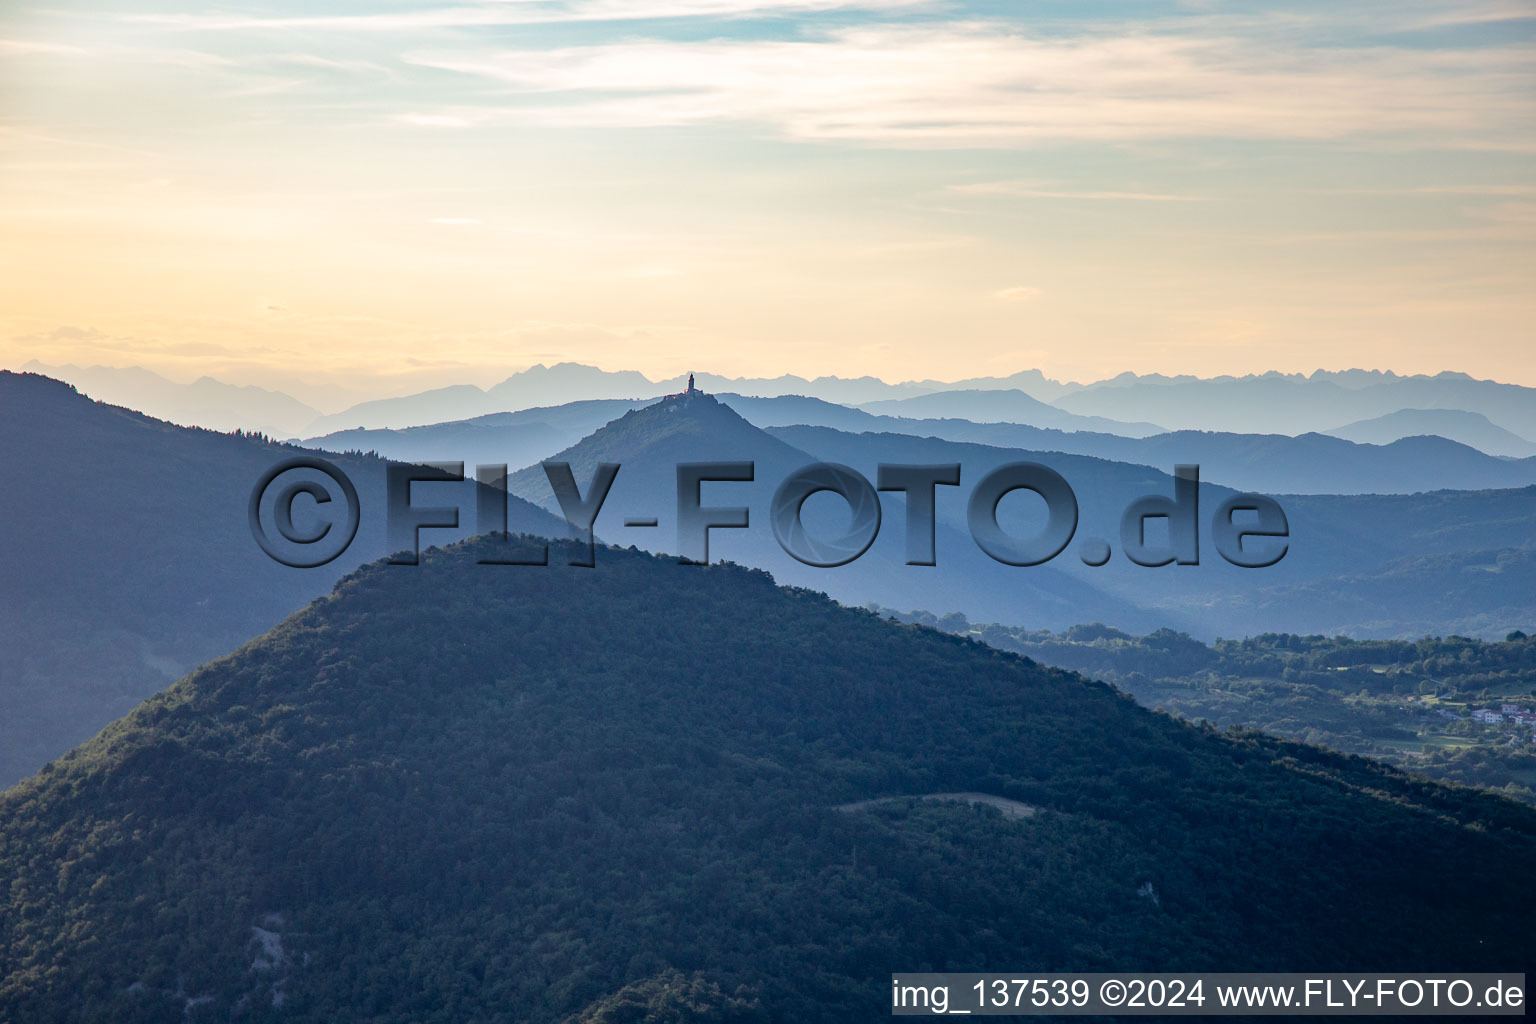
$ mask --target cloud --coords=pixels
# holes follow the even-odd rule
[[[353,111],[372,105],[380,120],[422,127],[468,129],[510,126],[640,127],[746,123],[795,140],[841,141],[915,148],[998,148],[1038,142],[1125,142],[1174,139],[1383,140],[1410,145],[1536,151],[1536,47],[1511,33],[1505,43],[1452,45],[1425,35],[1453,24],[1493,24],[1536,15],[1528,4],[1507,0],[1365,2],[1323,10],[1210,11],[1138,21],[1032,16],[1005,20],[963,20],[964,5],[934,0],[498,0],[449,6],[278,16],[208,11],[119,15],[117,27],[135,38],[108,56],[243,75],[283,67],[223,95],[254,97],[294,93],[334,102],[354,74]],[[610,23],[610,27],[538,34],[567,44],[497,49],[486,41],[530,38],[517,26]],[[1045,187],[1018,197],[1177,201],[1188,197],[1126,191],[1073,192]],[[284,53],[233,53],[245,43],[219,44],[215,36],[238,31],[283,43]],[[157,37],[194,34],[223,55],[144,45]],[[721,23],[756,18],[748,39]],[[59,49],[59,43],[0,43],[6,45]],[[381,75],[396,89],[375,89]]]
[[[1203,197],[1169,194],[1120,191],[1103,191],[1052,189],[1041,188],[1038,183],[1015,181],[997,181],[955,185],[948,186],[948,191],[960,194],[1028,198],[1178,202],[1202,201]]]
[[[1536,197],[1536,185],[1488,184],[1448,184],[1431,186],[1401,187],[1308,189],[1308,193],[1330,195],[1359,195],[1401,197],[1441,197],[1451,195],[1458,195],[1482,197]]]
[[[1027,286],[1012,286],[994,292],[993,297],[998,300],[1009,303],[1022,303],[1032,301],[1043,294],[1043,290],[1037,287]]]
[[[12,57],[37,55],[46,56],[73,56],[86,55],[89,51],[78,46],[41,41],[0,38],[0,56]]]
[[[458,115],[444,114],[421,114],[412,113],[398,115],[396,119],[402,123],[421,127],[444,128],[463,128],[472,126],[475,122],[472,118]]]
[[[1468,1],[1447,6],[1436,4],[1417,12],[1410,7],[1401,12],[1407,23],[1402,27],[1412,30],[1425,30],[1464,25],[1485,24],[1536,19],[1536,9],[1526,0],[1494,0],[1490,2],[1472,2]]]
[[[1277,236],[1265,240],[1272,244],[1331,242],[1424,242],[1515,243],[1524,246],[1536,240],[1536,202],[1502,202],[1463,211],[1467,219],[1467,224],[1445,227],[1400,227],[1377,229],[1362,229]]]
[[[1531,148],[1536,142],[1530,102],[1536,47],[1508,46],[1458,50],[1367,46],[1278,47],[1262,38],[1095,31],[1068,37],[1035,35],[998,23],[845,27],[808,39],[676,41],[654,39],[540,50],[446,50],[406,53],[404,60],[418,66],[492,80],[519,99],[495,114],[505,122],[620,127],[675,126],[729,121],[766,123],[793,139],[860,141],[909,146],[1008,146],[1039,140],[1130,140],[1191,138],[1335,140],[1358,137],[1432,138],[1438,144]]]
[[[167,355],[174,356],[238,356],[246,354],[243,350],[236,349],[226,345],[206,342],[184,342],[164,345],[160,351]]]
[[[124,22],[191,31],[219,31],[309,29],[354,32],[408,32],[424,30],[589,22],[616,22],[697,18],[738,18],[752,16],[790,16],[838,10],[893,11],[911,10],[932,6],[932,0],[573,0],[561,4],[544,0],[494,0],[496,2],[381,13],[281,16],[199,13],[132,14],[119,16]]]
[[[44,344],[65,342],[87,343],[107,340],[110,336],[105,332],[93,327],[81,327],[74,325],[61,325],[47,331],[17,336],[13,339],[20,344]]]

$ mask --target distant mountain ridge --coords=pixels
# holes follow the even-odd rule
[[[883,415],[803,396],[760,398],[721,393],[717,399],[759,427],[825,426],[852,433],[895,433],[1043,452],[1063,452],[1161,468],[1192,462],[1203,466],[1205,479],[1243,490],[1292,494],[1408,493],[1444,489],[1470,490],[1518,487],[1536,483],[1536,461],[1497,458],[1440,437],[1411,437],[1381,445],[1361,444],[1326,435],[1254,435],[1185,431],[1135,438],[1114,434],[1041,428],[1008,423],[978,423],[965,419],[913,419]],[[580,402],[398,430],[350,430],[307,439],[302,444],[320,449],[374,451],[393,459],[413,461],[448,459],[526,467],[570,446],[626,412],[655,401],[614,399]]]
[[[1243,490],[1291,494],[1411,493],[1445,489],[1469,490],[1522,487],[1536,482],[1536,460],[1493,457],[1467,445],[1436,436],[1407,437],[1382,444],[1355,442],[1326,435],[1241,434],[1205,431],[1179,431],[1131,437],[1122,434],[1050,429],[1005,422],[975,422],[970,418],[911,418],[873,414],[874,405],[857,410],[804,397],[756,398],[726,395],[722,400],[765,429],[798,425],[823,426],[854,433],[896,433],[1011,448],[1081,455],[1156,467],[1192,462],[1201,465],[1205,479]],[[880,407],[913,408],[927,398]]]
[[[1017,389],[996,389],[992,390],[949,390],[909,398],[863,403],[858,407],[870,413],[928,419],[963,419],[979,423],[1007,423],[1067,431],[1089,431],[1133,437],[1142,437],[1166,432],[1164,428],[1150,422],[1130,422],[1102,417],[1077,415],[1040,401]]]
[[[1473,378],[1463,373],[1405,376],[1388,371],[1317,371],[1309,375],[1272,373],[1208,378],[1125,373],[1089,384],[1061,383],[1030,370],[1003,377],[976,377],[955,382],[909,381],[892,384],[876,378],[797,377],[732,378],[701,371],[695,376],[701,390],[755,397],[805,396],[851,406],[975,391],[1014,391],[1066,413],[1134,426],[1112,431],[1138,437],[1149,423],[1171,430],[1185,429],[1294,434],[1328,431],[1343,422],[1412,408],[1468,409],[1481,413],[1497,425],[1520,436],[1536,436],[1536,389]],[[574,399],[649,398],[684,390],[686,375],[653,382],[634,371],[607,372],[579,363],[531,367],[488,389],[454,392],[459,411],[443,416],[449,404],[410,396],[365,404],[316,422],[309,434],[361,427],[402,427],[512,410],[515,404],[547,406]]]
[[[1038,461],[1062,474],[1076,492],[1079,515],[1075,545],[1092,536],[1106,538],[1116,550],[1112,561],[1096,569],[1081,564],[1072,549],[1045,566],[1201,638],[1251,635],[1267,631],[1395,638],[1449,632],[1496,638],[1536,620],[1536,486],[1502,490],[1442,491],[1393,495],[1281,495],[1292,542],[1280,563],[1260,570],[1237,569],[1203,547],[1199,565],[1135,566],[1121,556],[1119,527],[1123,510],[1141,494],[1171,494],[1168,469],[1116,462],[1096,457],[1012,449],[895,434],[854,434],[821,427],[783,427],[767,433],[818,459],[845,464],[872,476],[880,463],[962,464],[962,487],[941,490],[935,502],[940,523],[964,531],[968,488],[992,468],[1015,461]],[[1234,491],[1202,475],[1200,501],[1202,538],[1217,505]],[[1045,617],[1024,601],[1016,613],[1032,629]],[[964,601],[938,607],[969,612]],[[1013,529],[1039,529],[1037,518]]]
[[[571,445],[630,410],[652,404],[653,400],[598,399],[572,402],[553,407],[537,407],[403,429],[365,429],[343,430],[299,441],[305,447],[336,451],[375,451],[388,458],[409,461],[463,461],[469,464],[507,464],[514,469],[534,464]]]
[[[1475,379],[1464,373],[1406,376],[1387,371],[1316,371],[1311,374],[1269,373],[1208,378],[1126,373],[1087,384],[1053,381],[1035,369],[1004,376],[889,383],[876,377],[824,377],[730,378],[699,370],[695,383],[705,391],[755,397],[806,396],[849,406],[961,392],[1016,391],[1063,413],[1134,425],[1108,431],[1140,437],[1148,423],[1168,428],[1248,433],[1332,432],[1340,425],[1412,408],[1473,411],[1522,439],[1536,437],[1536,389]],[[649,399],[685,390],[687,374],[654,382],[637,371],[607,371],[580,363],[537,364],[488,387],[460,384],[352,405],[339,413],[323,415],[281,393],[254,389],[232,389],[215,380],[180,386],[139,368],[48,368],[34,362],[27,368],[70,380],[92,394],[178,422],[221,429],[256,429],[283,437],[315,436],[354,429],[400,429],[580,400]],[[222,397],[215,402],[206,397],[217,389]],[[1059,419],[1050,426],[1070,427]]]
[[[571,464],[579,486],[586,487],[600,462],[622,465],[597,524],[598,537],[610,543],[633,544],[650,551],[677,553],[677,465],[683,462],[754,461],[754,481],[704,483],[702,504],[748,507],[750,528],[711,530],[708,555],[765,569],[784,583],[815,588],[859,606],[872,599],[897,606],[940,594],[999,615],[1024,608],[1042,621],[1077,622],[1090,610],[1102,608],[1109,619],[1149,622],[1138,609],[1081,579],[1074,579],[1048,565],[1022,573],[985,556],[968,535],[946,523],[938,527],[938,545],[944,556],[939,568],[904,565],[905,536],[895,503],[872,548],[853,563],[834,568],[810,567],[785,554],[773,534],[768,504],[779,484],[794,472],[816,462],[818,458],[759,429],[711,395],[679,396],[628,412],[548,459]],[[543,469],[534,464],[510,475],[510,493],[549,510],[558,508]],[[848,516],[836,503],[818,510],[812,500],[802,510],[807,527],[834,536]],[[655,527],[622,526],[627,517],[655,517]],[[1145,479],[1158,480],[1160,475],[1146,470]]]
[[[180,384],[143,368],[49,366],[32,359],[20,369],[65,381],[99,401],[130,408],[176,424],[226,431],[240,429],[265,433],[278,437],[292,436],[320,415],[318,411],[282,392],[251,386],[234,386],[204,375],[189,384]]]
[[[640,400],[681,392],[687,387],[688,374],[655,382],[634,371],[608,372],[583,364],[563,363],[552,366],[536,365],[486,389],[461,385],[365,403],[313,421],[309,433],[324,434],[349,429],[385,429],[428,425],[448,419],[459,420],[502,412],[558,405],[577,400],[623,399]],[[728,378],[706,372],[695,373],[695,387],[707,392],[773,396],[806,395],[841,404],[889,398],[893,393],[909,400],[949,386],[933,382],[891,385],[874,378],[847,379],[827,377],[811,380],[791,375],[768,379]],[[1049,388],[1039,371],[1029,371],[1004,379],[977,379],[967,383],[1013,393],[1012,409],[1069,429],[1121,430],[1132,435],[1158,431],[1152,424],[1124,424],[1107,417],[1080,417],[1053,408],[1017,387],[1022,381],[1045,393],[1067,393],[1070,388]]]
[[[1451,409],[1478,412],[1501,428],[1522,437],[1536,436],[1536,388],[1475,379],[1463,373],[1447,372],[1431,376],[1400,376],[1391,372],[1361,371],[1330,373],[1320,371],[1309,376],[1269,373],[1238,378],[1209,378],[1121,375],[1065,395],[1054,403],[1059,408],[1084,415],[1099,415],[1149,420],[1173,429],[1217,430],[1244,433],[1298,433],[1329,430],[1342,422],[1376,417],[1406,409]]]
[[[1354,422],[1323,432],[1330,435],[1359,443],[1385,445],[1408,437],[1438,436],[1464,444],[1491,455],[1513,458],[1529,458],[1536,455],[1536,442],[1496,426],[1483,414],[1456,409],[1402,409],[1378,417]]]
[[[792,426],[762,431],[726,406],[732,400],[761,412],[779,401],[698,397],[679,413],[623,401],[581,403],[406,433],[398,459],[504,463],[519,470],[508,437],[521,430],[529,468],[513,474],[512,528],[547,535],[566,534],[538,459],[568,459],[584,489],[598,460],[624,464],[598,526],[599,538],[663,551],[675,547],[676,462],[713,458],[758,460],[755,484],[705,484],[705,503],[751,505],[753,529],[714,531],[711,550],[857,604],[957,609],[977,618],[1059,628],[1096,620],[1143,632],[1169,625],[1204,637],[1281,630],[1392,637],[1430,632],[1499,637],[1536,619],[1536,488],[1391,496],[1286,496],[1296,546],[1281,565],[1249,575],[1208,555],[1200,568],[1143,569],[1120,564],[1088,570],[1070,549],[1048,565],[1023,570],[998,564],[981,553],[965,528],[965,496],[989,466],[1021,458],[1042,461],[1066,474],[1083,505],[1079,536],[1117,538],[1118,513],[1134,496],[1170,492],[1169,466],[900,434]],[[0,492],[7,569],[11,580],[50,580],[49,587],[0,587],[0,624],[9,644],[0,679],[0,783],[24,774],[195,663],[229,649],[312,597],[350,565],[385,552],[382,460],[328,455],[353,476],[363,500],[364,518],[354,548],[333,566],[316,571],[286,569],[260,554],[242,511],[260,473],[299,450],[259,440],[179,427],[87,399],[59,381],[0,373],[0,464],[11,484]],[[962,488],[939,488],[938,569],[903,565],[905,507],[899,495],[884,496],[885,522],[874,548],[849,567],[816,570],[789,559],[772,537],[765,503],[786,474],[820,458],[844,462],[874,479],[878,462],[963,463]],[[860,428],[884,418],[799,398],[785,403],[787,419],[821,407]],[[444,497],[461,507],[461,532],[424,531],[424,547],[475,527],[472,492]],[[1205,516],[1230,490],[1208,473],[1201,498]],[[623,516],[652,514],[660,521],[653,529],[625,527]],[[1013,438],[1025,427],[967,425]],[[356,448],[388,447],[361,437]],[[545,446],[577,436],[561,450]]]
[[[1497,638],[1536,619],[1536,492],[1531,461],[1500,460],[1439,438],[1412,438],[1380,448],[1323,436],[1173,434],[1137,439],[991,424],[882,417],[805,397],[765,399],[707,395],[668,411],[659,403],[584,403],[570,410],[537,410],[408,431],[404,439],[373,433],[367,442],[398,458],[434,451],[440,459],[520,450],[518,437],[480,424],[530,423],[568,415],[566,438],[611,415],[626,413],[543,458],[572,462],[583,487],[600,461],[623,465],[597,528],[602,539],[673,551],[674,464],[710,458],[759,460],[757,483],[709,485],[751,508],[756,529],[716,531],[711,550],[859,605],[875,597],[893,607],[932,607],[936,591],[953,595],[947,608],[1040,626],[1048,622],[1152,620],[1203,635],[1247,635],[1274,629],[1384,637],[1451,631]],[[1262,571],[1233,570],[1209,553],[1199,569],[1147,569],[1123,564],[1088,570],[1070,549],[1047,566],[1017,572],[980,557],[965,522],[965,496],[990,466],[1018,460],[1043,462],[1063,473],[1077,492],[1082,517],[1078,537],[1105,536],[1118,548],[1119,512],[1144,493],[1167,493],[1172,466],[1192,461],[1202,465],[1202,523],[1233,487],[1281,495],[1297,542],[1282,564]],[[962,487],[937,490],[945,562],[936,570],[901,567],[902,501],[894,495],[883,499],[886,521],[874,548],[853,565],[833,570],[811,570],[787,559],[764,529],[767,498],[784,474],[816,459],[848,464],[873,480],[878,463],[962,463]],[[543,473],[531,458],[512,482],[514,493],[554,511],[556,507]],[[626,528],[622,516],[655,513],[658,527]],[[1329,483],[1366,493],[1328,494]],[[838,427],[797,426],[821,418]]]

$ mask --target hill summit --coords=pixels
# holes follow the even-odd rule
[[[893,970],[1497,970],[1531,962],[1536,813],[1496,797],[1434,786],[1364,762],[1253,734],[1219,736],[1138,707],[1106,686],[948,635],[892,622],[734,565],[690,566],[631,550],[605,548],[594,569],[481,566],[484,539],[424,553],[419,566],[367,565],[260,639],[186,677],[44,772],[0,796],[0,1020],[564,1021],[571,1020],[847,1021],[885,1019]]]

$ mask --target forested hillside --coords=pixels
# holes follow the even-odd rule
[[[1143,709],[1107,687],[953,635],[892,622],[734,565],[686,566],[631,550],[601,549],[595,568],[481,566],[486,540],[425,554],[419,568],[368,565],[261,639],[196,671],[79,750],[0,797],[0,1021],[618,1021],[636,1006],[694,1006],[667,1019],[838,1021],[885,1019],[892,970],[1518,970],[1536,954],[1528,878],[1536,865],[1536,812],[1497,797],[1425,783],[1367,762],[1250,733],[1222,736]],[[1006,817],[991,806],[910,797],[974,792],[1026,803],[1036,814]]]

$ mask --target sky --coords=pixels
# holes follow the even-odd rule
[[[1536,0],[1285,3],[852,0],[462,0],[458,2],[12,3],[0,7],[0,364],[142,365],[169,376],[280,386],[298,380],[379,395],[450,383],[489,384],[529,364],[571,360],[662,377],[688,371],[954,379],[1038,368],[1057,379],[1094,380],[1125,371],[1210,375],[1362,367],[1413,373],[1449,370],[1536,386]]]

